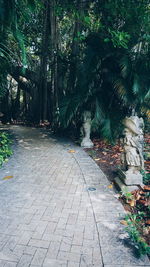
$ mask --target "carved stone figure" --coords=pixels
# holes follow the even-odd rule
[[[123,149],[124,151],[122,155],[122,162],[123,168],[125,172],[121,172],[124,176],[124,181],[126,185],[135,185],[139,184],[142,185],[142,176],[140,172],[144,167],[143,148],[144,140],[143,133],[144,123],[143,119],[138,117],[139,116],[130,116],[132,117],[127,117],[124,121],[125,131],[124,129],[124,134],[125,136],[123,140]]]
[[[90,138],[91,128],[91,112],[89,111],[85,111],[84,114],[83,128],[83,132],[84,136],[82,141],[81,144],[82,147],[90,148],[93,147],[93,144]]]
[[[123,141],[124,151],[124,165],[127,171],[132,172],[136,172],[144,168],[143,149],[144,138],[143,137],[143,130],[144,124],[143,119],[138,117],[139,116],[133,116],[126,118],[124,121],[125,130],[124,132],[125,136]]]
[[[143,187],[143,178],[141,173],[140,172],[144,167],[143,149],[144,141],[143,133],[144,123],[143,119],[138,117],[139,116],[132,115],[134,116],[126,117],[123,123],[125,127],[124,132],[124,136],[122,144],[123,144],[123,152],[121,156],[121,160],[122,164],[121,168],[118,168],[118,175],[115,179],[115,182],[119,188],[123,191],[124,190],[126,190],[130,192],[137,189],[139,185]]]

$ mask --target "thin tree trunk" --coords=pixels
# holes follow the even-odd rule
[[[26,93],[27,92],[23,91],[23,100],[24,108],[23,109],[25,117],[26,117],[28,108],[27,107],[27,100]]]
[[[76,86],[77,72],[78,59],[80,55],[80,48],[79,43],[81,43],[77,40],[78,36],[78,33],[80,33],[82,29],[81,22],[80,23],[81,18],[80,17],[84,15],[84,8],[86,5],[86,0],[85,2],[82,0],[77,0],[76,2],[77,12],[78,10],[78,15],[75,21],[73,33],[72,43],[71,48],[71,53],[70,60],[71,62],[69,68],[69,77],[67,89],[68,90],[71,92],[74,92],[75,86]]]
[[[15,115],[16,121],[18,119],[20,112],[20,88],[18,83],[17,93],[15,101],[15,108],[14,106],[15,110]]]
[[[55,12],[56,2],[57,1],[53,0],[51,2],[50,14],[51,32],[51,87],[52,97],[52,101],[53,109],[52,107],[53,113],[53,122],[55,125],[55,119],[57,122],[57,117],[58,99],[58,60],[57,56],[58,50],[58,35],[57,18]]]
[[[48,57],[48,46],[49,42],[50,26],[49,28],[50,14],[49,1],[47,0],[45,0],[44,5],[43,17],[44,17],[42,41],[41,54],[41,60],[40,73],[39,92],[39,121],[41,120],[43,123],[47,118],[47,75]]]

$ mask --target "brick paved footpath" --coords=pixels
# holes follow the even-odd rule
[[[12,126],[10,127],[17,139],[14,149],[14,154],[0,171],[0,267],[6,266],[15,267],[36,267],[40,266],[47,267],[92,267],[90,266],[100,267],[104,266],[109,267],[150,266],[148,258],[137,259],[134,255],[132,248],[128,246],[126,235],[124,231],[124,226],[119,223],[124,212],[123,208],[119,202],[114,196],[113,189],[108,188],[109,183],[103,173],[92,159],[79,147],[68,142],[50,137],[47,132],[37,129],[18,126]],[[13,175],[13,179],[3,180],[3,177]],[[88,187],[94,187],[97,191],[88,191]],[[69,149],[74,149],[76,153],[69,153]]]

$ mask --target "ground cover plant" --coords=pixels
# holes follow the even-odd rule
[[[133,243],[137,249],[137,251],[140,256],[146,254],[150,255],[150,186],[144,186],[144,187],[138,190],[136,190],[130,193],[129,192],[125,193],[122,193],[121,198],[128,213],[125,217],[125,221],[124,223],[127,227],[126,229]]]
[[[7,161],[7,158],[11,155],[12,155],[11,143],[10,136],[9,137],[8,133],[2,132],[0,132],[0,167],[2,166],[3,162]]]

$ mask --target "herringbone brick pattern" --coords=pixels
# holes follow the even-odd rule
[[[10,128],[18,139],[14,147],[14,154],[9,161],[0,171],[0,267],[6,266],[15,267],[40,267],[89,267],[116,266],[120,267],[125,266],[150,266],[147,258],[139,260],[134,257],[131,252],[131,248],[125,247],[121,237],[124,232],[123,226],[119,225],[120,214],[124,213],[122,206],[114,196],[113,190],[108,188],[108,182],[105,176],[94,162],[86,154],[82,149],[67,142],[50,137],[48,133],[38,129],[15,126]],[[1,180],[5,177],[10,175],[14,178],[7,180]],[[89,192],[88,187],[93,187],[97,190]],[[69,149],[74,149],[76,153],[70,153]]]

